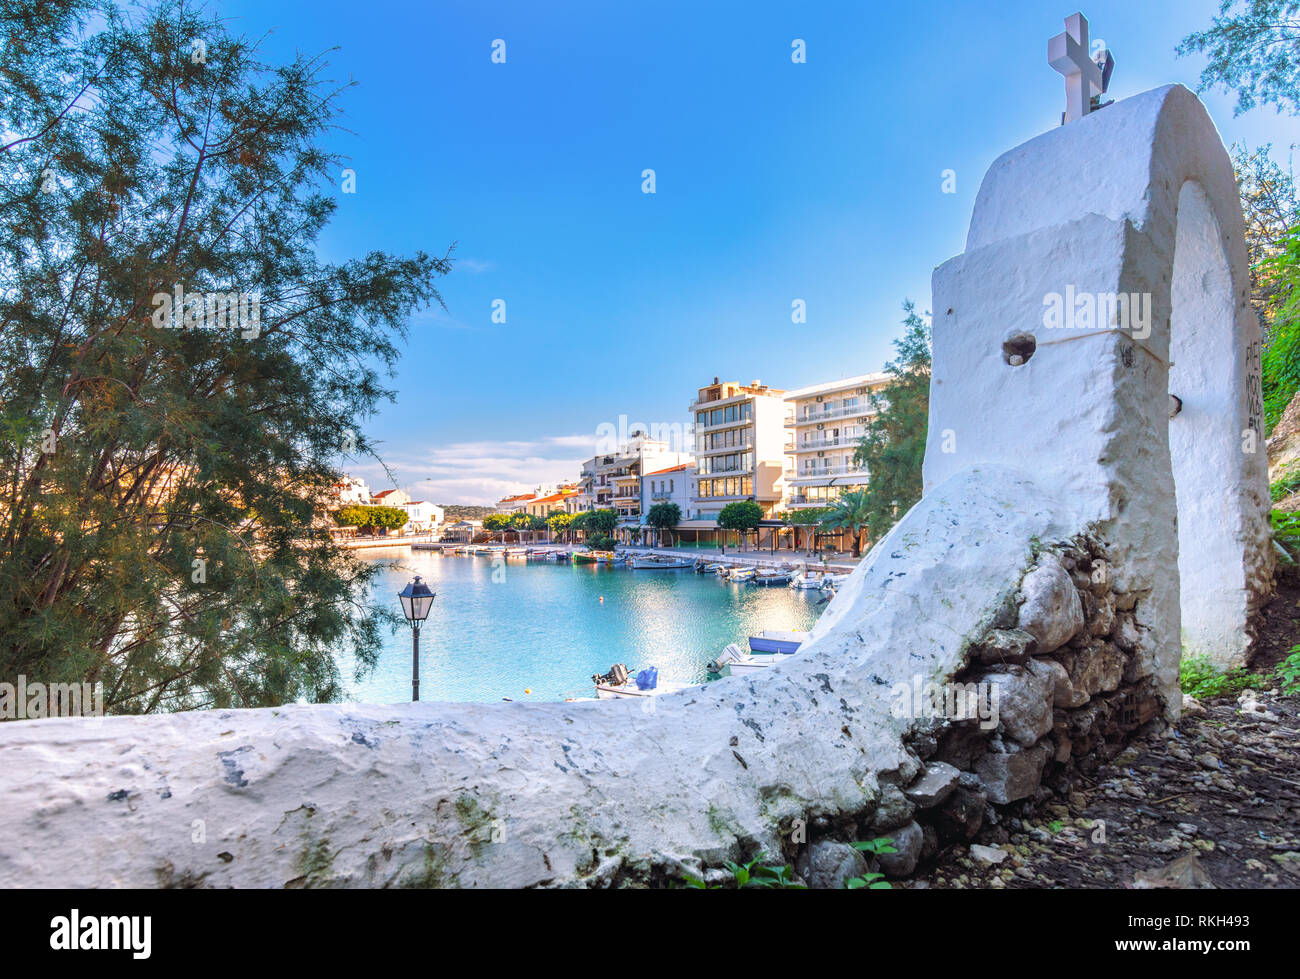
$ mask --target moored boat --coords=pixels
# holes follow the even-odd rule
[[[629,559],[629,566],[633,569],[644,570],[684,569],[693,567],[692,561],[688,558],[681,558],[650,555],[645,557],[633,557]]]
[[[789,585],[794,577],[794,571],[775,571],[773,572],[757,572],[747,582],[752,585],[763,586],[784,586]]]
[[[598,699],[606,700],[615,699],[630,699],[652,697],[684,689],[693,685],[685,682],[659,680],[657,668],[652,666],[638,672],[635,676],[630,675],[623,663],[613,664],[609,673],[592,677]]]
[[[777,630],[762,630],[758,635],[749,637],[749,644],[751,651],[761,653],[774,653],[789,654],[798,650],[803,643],[807,642],[810,636],[810,632]]]

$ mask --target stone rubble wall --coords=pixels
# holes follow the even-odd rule
[[[1148,733],[1164,725],[1165,705],[1155,676],[1152,643],[1135,615],[1138,596],[1117,592],[1103,546],[1082,536],[1041,550],[1014,598],[997,610],[990,627],[967,646],[968,665],[953,677],[954,685],[987,684],[998,689],[998,725],[986,731],[978,719],[956,720],[942,717],[907,740],[924,764],[910,783],[883,777],[881,804],[865,823],[840,826],[843,838],[888,837],[899,852],[878,856],[878,869],[890,877],[906,877],[945,844],[972,841],[986,819],[997,821],[996,810],[1068,789],[1070,769],[1089,771],[1118,753],[1136,732]],[[842,886],[843,878],[863,872],[847,846],[829,834],[794,858],[813,886]]]

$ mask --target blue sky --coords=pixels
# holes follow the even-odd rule
[[[961,251],[978,183],[995,156],[1056,124],[1064,104],[1064,82],[1046,63],[1046,46],[1074,5],[1010,0],[913,4],[730,2],[376,2],[228,0],[215,7],[247,34],[275,29],[264,50],[275,59],[330,49],[331,77],[360,81],[342,97],[347,132],[329,138],[357,172],[357,194],[345,196],[322,245],[335,261],[377,249],[442,253],[455,241],[456,269],[441,284],[447,307],[416,314],[398,376],[398,398],[367,425],[400,484],[439,503],[479,503],[574,475],[603,422],[685,423],[695,390],[715,376],[791,388],[879,369],[891,355],[905,297],[928,311],[931,269]],[[1117,58],[1110,96],[1120,98],[1172,81],[1195,87],[1203,59],[1174,57],[1180,38],[1209,24],[1218,0],[1093,1],[1083,11]],[[1203,95],[1226,141],[1271,142],[1284,160],[1297,123],[1263,109],[1234,120],[1228,96]],[[374,463],[347,465],[378,487],[391,485]],[[806,302],[807,324],[791,323],[793,300]],[[806,42],[807,63],[791,63],[791,43]],[[656,194],[641,193],[645,168],[656,171]],[[956,171],[956,194],[943,194],[943,170]],[[506,323],[491,321],[496,299],[505,300]],[[505,40],[505,64],[490,59],[497,38]]]

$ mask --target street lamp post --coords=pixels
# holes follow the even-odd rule
[[[421,623],[427,618],[436,594],[417,576],[398,595],[405,617],[412,627],[413,637],[412,682],[412,702],[419,702],[419,636]]]

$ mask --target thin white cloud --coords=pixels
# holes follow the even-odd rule
[[[432,447],[422,453],[407,453],[384,460],[396,476],[396,484],[416,498],[443,504],[490,505],[504,497],[578,479],[583,462],[595,454],[596,438],[594,434],[567,435],[531,440],[492,440],[470,441]],[[378,463],[345,463],[343,468],[351,475],[366,479],[373,491],[391,487],[393,483]]]

